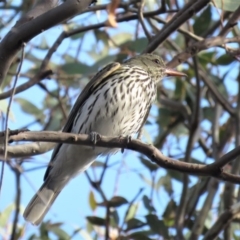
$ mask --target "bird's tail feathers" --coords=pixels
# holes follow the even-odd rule
[[[25,220],[30,222],[34,225],[39,225],[42,221],[47,212],[54,202],[56,198],[62,189],[62,187],[56,191],[53,190],[49,188],[49,181],[47,178],[46,180],[38,191],[33,197],[27,206],[25,210],[23,215],[25,219]]]

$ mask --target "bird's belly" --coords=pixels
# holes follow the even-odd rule
[[[132,93],[128,90],[126,85],[122,85],[122,94],[114,94],[113,86],[105,95],[106,90],[102,89],[100,94],[90,98],[83,106],[80,110],[79,117],[74,123],[73,127],[72,132],[79,133],[85,133],[87,134],[94,131],[102,135],[109,136],[121,136],[131,135],[137,133],[147,113],[148,109],[152,102],[154,98],[151,93],[147,94],[143,91],[132,90]],[[154,92],[154,87],[152,87],[151,92]],[[107,85],[105,88],[107,89]]]
[[[120,136],[126,136],[134,134],[138,132],[140,124],[141,124],[143,120],[143,116],[135,113],[137,111],[128,111],[130,112],[125,111],[127,112],[122,112],[117,114],[113,117],[105,115],[105,116],[100,117],[92,124],[92,128],[91,131],[94,131],[102,135],[109,136],[117,137]],[[114,112],[117,109],[113,109]]]

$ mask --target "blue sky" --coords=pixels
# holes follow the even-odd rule
[[[102,201],[98,194],[92,189],[88,182],[85,174],[82,174],[70,182],[70,183],[61,193],[44,220],[46,221],[50,219],[53,222],[64,222],[64,229],[71,234],[75,228],[82,227],[84,228],[86,224],[85,216],[95,215],[104,217],[105,211],[100,207],[93,213],[89,206],[89,193],[92,190],[98,202]],[[110,163],[117,163],[107,173],[104,179],[103,186],[106,194],[109,199],[113,194],[126,197],[128,201],[132,200],[139,190],[139,188],[145,185],[145,189],[143,193],[139,198],[139,203],[143,194],[150,195],[150,188],[140,179],[139,172],[150,180],[150,174],[139,161],[137,154],[126,150],[124,154],[119,153],[110,157]],[[38,170],[24,173],[21,179],[22,193],[21,199],[22,207],[24,208],[34,193],[42,184],[45,167]],[[0,200],[0,211],[2,211],[8,206],[13,203],[15,196],[15,180],[14,175],[7,165],[6,166],[3,185]],[[18,104],[14,102],[11,109],[14,116],[14,120],[9,122],[9,129],[17,129],[35,120],[29,115],[23,113]],[[15,96],[27,99],[40,108],[45,94],[39,87],[35,86],[26,91]],[[43,35],[50,47],[57,37],[64,29],[59,25],[47,31],[33,39],[28,46],[29,48],[32,43],[36,45],[41,42]],[[46,166],[49,160],[51,153],[45,153],[45,154],[31,158],[31,162],[23,164],[24,169],[28,169],[39,166]],[[154,201],[158,207],[158,214],[161,215],[169,199],[168,194],[161,188],[158,193],[158,195],[154,195]],[[81,53],[80,60],[84,59],[87,64],[93,64],[94,60],[86,53],[94,47],[95,41],[91,34],[86,34],[88,44],[83,45],[85,53]],[[69,41],[67,38],[62,44],[58,50],[53,56],[54,61],[61,65],[62,63],[58,55],[64,53],[69,46]],[[118,29],[108,30],[109,33],[115,34],[122,30],[131,32],[134,27],[134,23],[125,23],[120,25]],[[235,81],[235,71],[232,71],[229,77],[231,83],[227,86],[228,90],[232,92],[237,90],[237,85]],[[179,199],[181,192],[181,185],[176,181],[174,181],[174,198]],[[150,127],[144,128],[154,136],[156,129],[154,122],[154,118],[150,117],[150,121],[154,124]],[[106,15],[101,13],[99,19],[95,16],[91,19],[91,23],[104,21]],[[99,176],[100,172],[97,168],[87,170],[91,176]],[[146,211],[140,202],[137,216],[143,216]],[[50,90],[56,87],[53,81],[45,80],[44,82]],[[27,233],[37,232],[38,228],[27,224]],[[42,60],[46,52],[40,51],[32,52]],[[32,67],[26,60],[23,65],[22,72]],[[74,53],[78,42],[76,40],[71,47],[69,54]],[[165,169],[159,169],[157,175],[157,179],[161,176],[165,176]],[[42,130],[38,124],[34,124],[28,129],[33,130]],[[196,150],[195,156],[204,161],[202,153]],[[124,214],[127,206],[122,206],[119,211],[120,217]],[[150,116],[156,116],[157,107],[153,106]],[[184,148],[188,138],[182,138],[181,146]],[[2,38],[9,29],[9,28],[0,34]],[[74,239],[83,239],[80,235],[76,235]],[[18,84],[22,84],[25,80],[19,79]],[[121,174],[117,177],[118,170],[121,169]],[[136,174],[132,174],[132,169],[136,169]],[[197,178],[192,177],[192,185]],[[118,182],[117,190],[115,187],[115,182]],[[172,85],[168,82],[168,88]],[[21,222],[24,222],[21,215]],[[14,1],[17,5],[19,1]],[[168,153],[164,149],[163,153]],[[206,127],[208,123],[203,126]]]

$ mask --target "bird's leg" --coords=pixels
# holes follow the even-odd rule
[[[129,135],[128,135],[124,138],[126,138],[126,145],[131,142],[132,137]],[[124,153],[124,147],[121,148],[121,153]],[[120,135],[119,138],[120,138],[124,137]]]
[[[142,135],[143,131],[143,128],[140,128],[139,133],[138,131],[137,139],[140,140],[141,140]]]
[[[90,139],[93,144],[93,151],[95,148],[95,146],[98,140],[101,138],[99,133],[95,132],[90,132],[89,136],[90,134]]]

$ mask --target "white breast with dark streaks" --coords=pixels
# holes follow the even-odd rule
[[[136,67],[136,68],[125,66],[127,73],[124,73],[125,77],[121,76],[124,74],[115,74],[112,79],[105,82],[103,87],[99,86],[85,102],[79,112],[79,117],[75,119],[72,132],[77,133],[89,133],[93,131],[106,136],[121,136],[131,135],[138,132],[149,106],[150,106],[156,96],[156,89],[155,82],[150,80],[148,73]],[[137,75],[137,80],[136,82],[135,72]]]
[[[83,133],[88,134],[93,131],[105,136],[111,136],[115,137],[122,136],[130,136],[138,132],[149,106],[152,104],[156,96],[156,84],[154,80],[150,80],[150,76],[140,68],[134,67],[124,66],[124,70],[129,74],[121,74],[123,70],[123,67],[112,76],[112,80],[109,79],[97,88],[94,91],[83,104],[77,115],[71,132],[76,133]],[[99,154],[109,154],[116,150],[105,148],[95,148],[77,145],[63,144],[59,150],[53,162],[52,163],[54,166],[49,174],[58,181],[66,182],[75,175],[87,169]],[[137,72],[137,82],[135,77]]]

